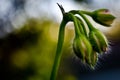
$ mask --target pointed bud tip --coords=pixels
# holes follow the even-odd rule
[[[104,52],[108,51],[108,47],[103,47],[103,52]]]
[[[65,11],[63,7],[63,6],[58,3],[57,4],[59,7],[63,15],[65,12]]]

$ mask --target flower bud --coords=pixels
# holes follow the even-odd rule
[[[108,44],[107,38],[104,36],[104,34],[99,31],[100,30],[95,29],[91,31],[90,31],[89,35],[89,39],[92,45],[94,50],[99,53],[104,52],[107,50]]]
[[[90,43],[87,38],[83,35],[78,36],[80,37],[75,37],[74,41],[73,42],[73,49],[77,57],[79,57],[82,61],[86,63],[86,61],[90,64],[91,63],[91,59],[92,47]]]
[[[97,52],[93,51],[93,53],[91,55],[91,67],[93,67],[93,69],[96,64],[98,60],[98,56]]]
[[[98,9],[100,10],[95,10],[92,14],[91,16],[94,20],[95,21],[100,24],[105,26],[109,26],[114,22],[112,21],[116,18],[112,15],[111,15],[108,9]]]

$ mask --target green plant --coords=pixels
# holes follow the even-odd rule
[[[83,61],[82,62],[87,64],[92,68],[94,69],[94,67],[98,59],[97,60],[98,56],[98,53],[105,52],[107,50],[108,44],[107,38],[105,37],[103,33],[102,33],[91,24],[91,23],[84,14],[85,14],[92,17],[94,21],[105,26],[110,26],[110,24],[114,22],[115,17],[109,13],[107,9],[102,9],[96,10],[92,12],[79,10],[72,10],[68,12],[65,12],[62,6],[58,4],[59,8],[60,7],[63,17],[62,21],[60,25],[58,40],[57,48],[54,62],[50,78],[50,80],[54,80],[56,79],[57,71],[59,67],[61,57],[62,53],[61,53],[64,40],[65,27],[68,22],[71,21],[74,23],[75,34],[75,38],[73,42],[73,48],[74,52],[78,58],[79,58]],[[86,30],[86,28],[83,22],[83,19],[87,25],[88,30]],[[82,17],[82,19],[75,15],[76,14],[77,14]]]

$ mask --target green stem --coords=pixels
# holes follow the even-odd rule
[[[81,13],[91,16],[94,14],[92,12],[86,11],[81,10],[80,12],[83,12]]]
[[[81,22],[82,29],[83,27],[84,33],[87,37],[88,36],[86,27],[81,19],[82,24]]]
[[[60,23],[60,28],[59,32],[58,41],[56,53],[53,66],[50,78],[50,80],[55,80],[56,78],[57,73],[59,66],[62,53],[61,53],[64,40],[65,24],[66,26],[67,22],[68,21],[62,20],[61,25]]]
[[[75,35],[76,37],[80,35],[82,33],[79,29],[78,24],[77,20],[78,22],[77,18],[72,14],[70,13],[69,14],[72,18],[73,23],[74,22],[75,31]]]
[[[95,29],[88,19],[87,20],[86,16],[84,16],[82,12],[78,11],[77,13],[84,19],[87,24],[89,29],[90,29],[90,31],[94,29]]]
[[[75,17],[77,18],[77,22],[79,29],[79,31],[83,34],[85,34],[83,29],[81,25],[81,21],[76,15]]]
[[[69,12],[73,14],[78,14],[84,19],[87,24],[90,31],[94,29],[95,29],[88,19],[87,20],[86,16],[82,15],[86,12],[84,10],[84,13],[82,13],[83,11],[82,11],[73,10]],[[87,15],[87,12],[86,13]]]
[[[77,19],[78,23],[78,26],[81,32],[87,36],[87,31],[85,26],[82,20],[76,16],[76,17],[78,20]]]

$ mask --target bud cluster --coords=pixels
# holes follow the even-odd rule
[[[84,19],[78,18],[80,17],[74,16],[76,17],[76,21],[78,25],[75,25],[75,27],[78,27],[80,32],[79,36],[76,35],[74,40],[73,43],[73,48],[74,52],[78,58],[80,58],[83,62],[88,64],[89,65],[90,65],[93,69],[98,59],[98,54],[102,53],[106,51],[107,51],[108,45],[108,41],[104,34],[94,27],[84,14],[86,14],[93,18],[94,21],[102,25],[106,26],[110,26],[113,22],[113,21],[115,18],[114,16],[109,13],[107,9],[101,9],[91,12],[86,11],[74,10],[73,10],[68,13],[72,13],[73,15],[77,14],[83,18]],[[83,19],[86,22],[88,30],[87,32],[86,28],[84,24],[86,24],[84,23],[83,23]],[[76,22],[74,21],[73,21],[74,23]],[[79,30],[74,30],[77,31]]]
[[[91,23],[87,18],[85,15],[85,14],[93,18],[94,21],[104,26],[110,26],[113,22],[115,18],[114,16],[109,13],[108,9],[99,9],[92,12],[86,11],[75,10],[72,10],[68,12],[64,12],[63,15],[63,20],[72,21],[74,23],[75,31],[75,37],[73,41],[73,50],[76,56],[80,59],[81,59],[82,62],[87,64],[91,67],[94,68],[94,66],[95,66],[98,59],[98,56],[99,54],[104,52],[107,51],[108,45],[108,41],[104,34],[94,27]],[[75,15],[78,14],[78,16]],[[87,26],[84,25],[87,24]],[[59,7],[61,7],[60,5]]]
[[[84,14],[85,14],[93,18],[94,21],[104,26],[110,26],[113,22],[115,18],[114,16],[109,13],[108,9],[99,9],[92,12],[79,10],[72,10],[68,12],[65,12],[64,8],[60,5],[57,3],[59,7],[60,8],[63,15],[63,17],[62,22],[61,22],[59,31],[58,42],[56,52],[55,58],[51,73],[50,80],[56,80],[56,77],[57,71],[59,67],[61,56],[62,48],[64,40],[64,37],[65,27],[68,22],[71,21],[74,23],[75,35],[75,37],[73,43],[73,48],[74,52],[78,58],[80,58],[82,62],[88,64],[91,68],[95,68],[93,67],[95,66],[98,59],[98,54],[107,51],[108,46],[108,42],[106,36],[105,38],[104,34],[94,27],[91,23],[86,17]],[[78,14],[78,16],[75,15]],[[87,24],[87,26],[84,25]]]

